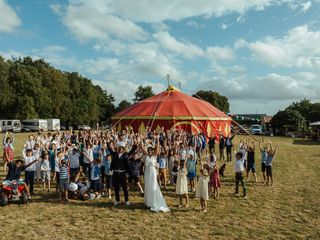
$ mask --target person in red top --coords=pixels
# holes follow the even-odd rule
[[[14,147],[13,145],[14,141],[14,137],[13,133],[10,133],[10,136],[7,135],[9,135],[9,131],[8,133],[7,131],[3,139],[3,155],[4,165],[5,173],[7,173],[7,163],[13,161],[14,159]]]

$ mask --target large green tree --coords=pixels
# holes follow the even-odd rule
[[[138,102],[155,95],[153,91],[151,86],[139,86],[136,91],[135,94],[135,98],[133,99],[134,103]]]
[[[99,86],[93,85],[90,79],[85,78],[77,73],[63,72],[51,66],[42,59],[36,60],[28,57],[10,60],[5,61],[0,55],[0,84],[1,88],[0,93],[0,119],[11,119],[15,118],[19,119],[42,118],[59,118],[68,125],[91,124],[98,122],[102,123],[108,121],[114,112],[114,97],[106,92]]]
[[[273,116],[271,123],[272,127],[281,131],[283,131],[286,129],[292,131],[301,131],[306,129],[306,121],[305,119],[299,111],[287,108],[283,111],[279,111],[276,115]]]
[[[192,96],[204,100],[210,103],[214,106],[221,110],[221,111],[226,112],[226,113],[230,111],[230,105],[227,97],[225,96],[223,96],[216,92],[212,91],[209,91],[201,90],[197,92]]]

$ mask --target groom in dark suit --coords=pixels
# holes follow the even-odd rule
[[[108,142],[108,149],[112,157],[112,160],[110,168],[113,172],[113,184],[115,192],[115,196],[116,200],[113,205],[118,205],[120,202],[120,198],[119,193],[120,189],[120,185],[124,193],[125,198],[125,202],[127,206],[130,205],[129,201],[129,197],[127,185],[126,175],[129,171],[129,157],[134,153],[138,146],[134,145],[129,153],[128,154],[125,150],[125,146],[124,142],[119,142],[116,147],[115,151],[112,146]]]

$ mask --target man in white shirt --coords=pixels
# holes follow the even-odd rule
[[[234,166],[235,174],[235,179],[236,183],[235,194],[237,197],[239,194],[239,184],[241,181],[241,183],[243,190],[243,198],[247,198],[246,188],[243,175],[243,171],[245,170],[244,164],[243,153],[241,152],[237,152],[235,155],[236,159],[235,168]]]

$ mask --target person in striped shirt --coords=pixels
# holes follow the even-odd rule
[[[60,201],[68,201],[68,193],[67,188],[68,190],[69,173],[68,168],[68,164],[66,159],[62,158],[59,163],[59,189]]]

